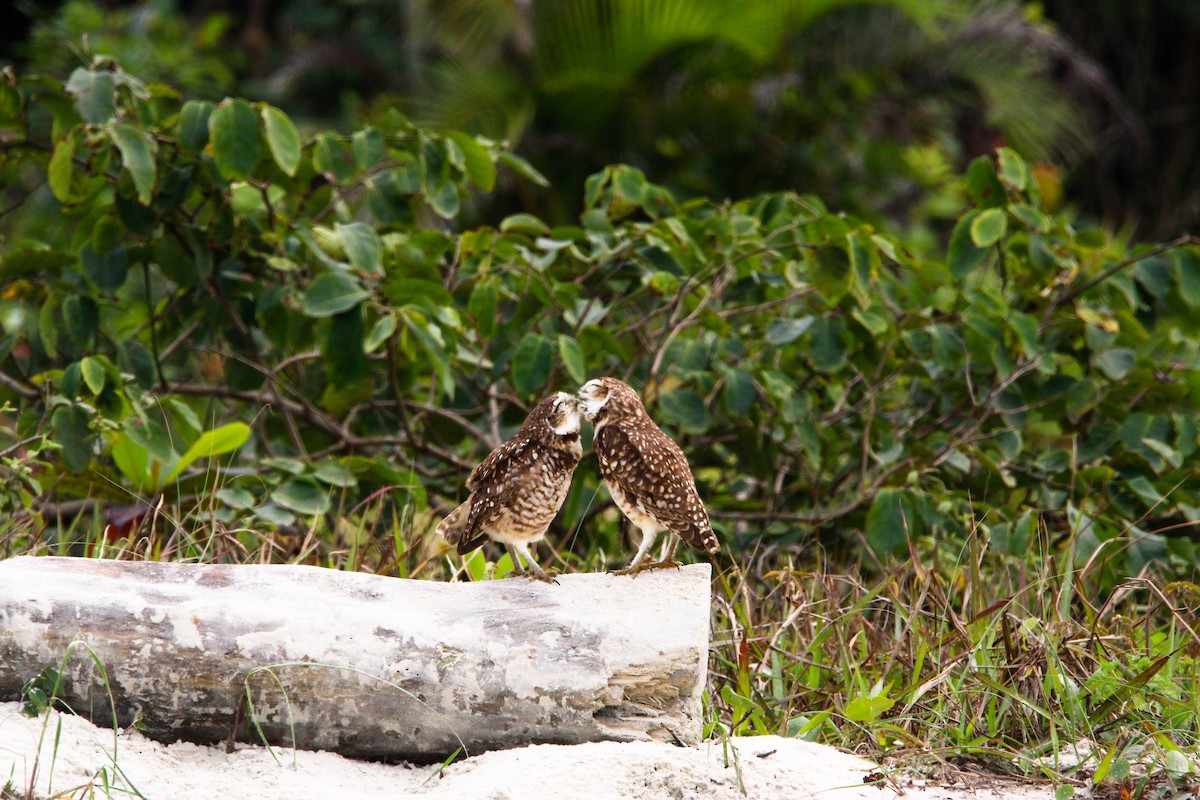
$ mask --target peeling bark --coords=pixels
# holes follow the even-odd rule
[[[67,652],[64,698],[73,710],[99,724],[111,725],[110,698],[120,727],[138,721],[146,735],[161,741],[258,741],[259,728],[272,745],[302,747],[370,759],[440,760],[461,746],[469,754],[536,743],[576,743],[605,740],[699,741],[702,727],[700,697],[706,682],[710,567],[704,564],[630,578],[599,574],[563,575],[553,586],[521,579],[457,584],[405,580],[301,566],[172,564],[22,557],[0,562],[0,700],[17,699],[23,684],[47,666],[58,668]],[[77,642],[85,643],[104,666],[108,687],[88,650]]]

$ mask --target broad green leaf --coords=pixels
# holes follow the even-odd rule
[[[1132,370],[1136,362],[1136,357],[1133,351],[1126,348],[1113,348],[1094,355],[1092,359],[1093,366],[1099,369],[1113,380],[1121,380]]]
[[[446,134],[447,138],[454,142],[462,153],[464,160],[464,168],[467,175],[472,182],[485,192],[491,192],[494,188],[496,177],[496,171],[495,164],[488,150],[473,137],[461,132],[453,131]]]
[[[262,149],[262,139],[259,119],[248,102],[241,98],[233,99],[227,98],[213,111],[209,120],[209,130],[214,158],[220,173],[226,180],[247,180],[252,174]]]
[[[524,158],[508,152],[501,152],[498,156],[498,161],[526,179],[539,186],[545,188],[550,186],[548,179],[537,170]]]
[[[970,228],[970,233],[973,244],[977,247],[984,248],[992,246],[1002,238],[1007,229],[1007,217],[1003,210],[998,208],[990,208],[979,212],[972,222]]]
[[[845,717],[852,722],[870,723],[875,721],[896,703],[893,699],[885,696],[873,697],[859,696],[847,703],[845,709]]]
[[[106,378],[104,367],[94,358],[90,357],[85,357],[80,362],[81,372],[84,382],[93,395],[99,395],[104,389]]]
[[[1097,406],[1099,400],[1099,385],[1089,377],[1075,382],[1067,394],[1066,401],[1066,407],[1069,414],[1076,419]]]
[[[270,498],[278,505],[302,515],[308,516],[327,513],[332,507],[331,499],[327,490],[307,481],[297,480],[292,480],[285,483],[271,493]]]
[[[578,341],[570,335],[560,334],[558,338],[559,355],[564,366],[571,378],[579,385],[587,381],[587,372],[585,359]]]
[[[831,306],[837,305],[850,289],[854,276],[847,253],[842,247],[830,245],[819,249],[814,256],[809,278],[812,284],[822,298]]]
[[[350,389],[363,380],[369,368],[364,347],[365,330],[363,308],[360,304],[335,315],[330,319],[322,349],[323,361],[328,379],[327,390],[340,391]],[[353,398],[349,394],[335,399],[330,394],[322,398],[326,406],[339,405]]]
[[[253,512],[256,517],[266,523],[272,525],[281,526],[290,525],[295,522],[295,515],[291,512],[279,505],[273,502],[266,502],[254,509]]]
[[[1191,248],[1181,248],[1173,252],[1174,274],[1178,287],[1180,297],[1193,311],[1200,310],[1200,260]]]
[[[357,480],[353,474],[349,462],[334,462],[326,461],[318,466],[313,473],[313,477],[326,484],[343,488],[353,487],[357,485]]]
[[[90,297],[82,295],[70,295],[63,303],[63,320],[68,334],[74,342],[82,346],[87,346],[99,323],[99,310],[95,301]]]
[[[724,387],[722,393],[722,401],[727,411],[734,417],[740,417],[749,412],[757,398],[757,393],[753,378],[743,370],[735,367],[723,369]]]
[[[256,499],[253,493],[244,488],[232,486],[224,486],[215,493],[216,498],[227,507],[239,510],[243,510],[251,508],[255,504]]]
[[[975,245],[972,237],[971,230],[974,222],[982,212],[976,211],[971,211],[961,217],[952,231],[949,243],[947,257],[947,264],[954,278],[960,281],[982,263],[988,251]]]
[[[79,405],[63,405],[56,409],[51,418],[51,426],[53,430],[53,439],[62,449],[64,464],[70,472],[81,472],[90,465],[92,457],[91,434],[89,427],[90,415]]]
[[[208,458],[232,452],[239,448],[249,439],[251,432],[250,426],[237,422],[228,424],[202,434],[190,448],[181,456],[179,460],[163,479],[164,484],[169,483],[199,458]]]
[[[47,175],[50,188],[56,199],[65,204],[71,196],[71,185],[74,172],[74,163],[73,158],[77,144],[77,138],[73,130],[56,145],[48,166]]]
[[[355,222],[348,224],[336,224],[335,229],[340,238],[348,258],[353,266],[370,275],[382,271],[381,257],[382,245],[379,235],[371,226],[361,222]]]
[[[301,156],[301,143],[299,133],[290,118],[282,111],[272,106],[264,106],[261,112],[266,138],[272,156],[279,168],[287,175],[294,176],[299,165]]]
[[[494,282],[490,280],[482,280],[477,283],[473,289],[468,301],[468,313],[476,322],[477,329],[481,338],[485,340],[489,339],[495,331],[497,320],[499,297],[498,291]]]
[[[351,152],[357,167],[362,170],[367,170],[377,165],[386,154],[386,147],[382,133],[374,127],[368,127],[354,133],[351,138]]]
[[[367,298],[369,294],[354,277],[341,272],[327,272],[312,282],[304,296],[302,310],[307,316],[320,318],[331,316],[349,310]]]
[[[769,326],[765,335],[765,340],[769,345],[778,346],[788,344],[797,339],[810,329],[815,321],[815,317],[787,318],[780,318],[773,320]]]
[[[209,141],[209,121],[214,108],[213,104],[206,101],[188,100],[183,106],[180,113],[178,140],[179,147],[185,152],[195,154],[201,152]]]
[[[843,338],[845,323],[841,317],[823,317],[816,319],[809,334],[810,357],[813,368],[822,372],[833,372],[844,366],[847,360],[848,350]]]
[[[518,345],[512,360],[512,370],[513,388],[519,395],[526,397],[540,393],[543,389],[553,367],[555,347],[547,337],[537,333],[529,332],[524,335]]]
[[[452,398],[455,391],[454,378],[450,370],[449,358],[445,351],[440,332],[433,323],[420,313],[409,309],[402,309],[400,312],[408,330],[412,333],[428,356],[438,383],[439,393],[448,398]]]
[[[144,492],[156,488],[154,479],[150,469],[150,454],[130,437],[126,435],[120,435],[111,447],[111,455],[116,466],[132,483],[138,492]]]
[[[445,180],[430,190],[427,198],[434,211],[445,220],[455,219],[461,208],[458,186],[453,181]]]
[[[1029,179],[1029,168],[1025,161],[1012,148],[1002,147],[997,150],[999,167],[998,176],[1004,183],[1018,191],[1024,191],[1027,187]]]
[[[675,422],[685,432],[691,434],[699,434],[707,431],[711,423],[710,415],[702,397],[695,391],[688,389],[675,389],[659,395],[658,403],[664,415]]]
[[[527,213],[519,213],[510,216],[501,221],[498,229],[502,232],[509,232],[522,233],[532,236],[550,235],[551,229],[543,221]]]
[[[1003,185],[997,177],[995,165],[989,156],[981,155],[973,160],[969,166],[966,175],[966,185],[973,202],[979,209],[1000,207],[1005,204],[1006,194]]]
[[[395,315],[389,314],[379,318],[373,325],[363,344],[363,348],[366,353],[372,353],[376,350],[393,335],[397,327]]]
[[[108,120],[112,115],[115,97],[116,83],[111,73],[105,70],[95,71],[82,66],[73,71],[65,87],[66,91],[74,98],[76,110],[85,122],[91,124],[100,124]]]
[[[908,539],[920,532],[920,521],[917,516],[915,499],[910,491],[892,488],[885,488],[880,490],[874,499],[868,513],[865,531],[867,542],[879,557],[900,552],[906,548]]]
[[[139,202],[148,206],[152,200],[156,179],[156,163],[153,157],[158,148],[150,133],[128,122],[121,122],[111,128],[111,137],[121,154],[124,169],[129,172],[137,192]]]
[[[1051,229],[1051,223],[1049,217],[1031,205],[1017,202],[1009,207],[1010,212],[1025,226],[1040,233],[1048,233]]]

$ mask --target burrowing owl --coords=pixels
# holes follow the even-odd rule
[[[489,538],[508,547],[517,574],[526,574],[520,559],[524,559],[533,577],[545,581],[552,579],[534,562],[529,546],[542,539],[566,497],[574,470],[581,456],[579,407],[576,397],[560,392],[538,403],[512,438],[497,448],[472,471],[467,481],[470,496],[440,523],[436,530],[462,554],[472,551]]]
[[[642,541],[634,559],[620,574],[634,574],[646,568],[674,565],[673,556],[678,537],[694,548],[714,554],[720,547],[683,452],[650,418],[636,392],[620,380],[607,377],[589,381],[582,386],[579,393],[587,418],[595,424],[594,446],[602,476],[616,505],[642,533]],[[658,564],[646,564],[647,555],[659,532],[664,530],[670,534]]]

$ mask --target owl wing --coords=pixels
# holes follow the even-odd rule
[[[640,506],[657,519],[660,524],[679,536],[691,547],[714,553],[720,548],[711,527],[707,512],[697,490],[687,459],[676,443],[652,424],[634,427],[609,424],[602,427],[595,437],[594,444],[600,463],[602,477],[619,488],[629,503]]]
[[[483,529],[513,503],[527,474],[530,450],[537,445],[529,439],[514,439],[506,442],[496,449],[473,470],[467,481],[467,487],[472,493],[466,528],[467,532],[457,546],[457,552],[462,555],[481,546],[488,538]]]

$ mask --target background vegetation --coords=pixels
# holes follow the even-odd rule
[[[490,2],[406,5],[407,63],[404,101],[337,86],[337,105],[280,110],[290,87],[248,48],[245,65],[225,53],[255,26],[221,13],[190,24],[170,2],[108,12],[74,1],[39,22],[19,51],[29,64],[0,78],[0,397],[3,401],[0,556],[29,552],[211,561],[285,560],[409,577],[445,578],[459,568],[432,535],[433,522],[460,497],[465,474],[547,392],[613,373],[641,388],[652,414],[684,444],[726,547],[719,569],[710,730],[804,736],[962,768],[964,758],[997,761],[1074,784],[1145,795],[1183,784],[1197,743],[1197,576],[1200,248],[1184,226],[1161,244],[1143,242],[1062,206],[1061,181],[1068,160],[1091,153],[1081,103],[1036,62],[1063,41],[1006,6],[763,4],[761,20],[711,1],[682,16],[668,4],[613,3],[602,18],[573,3],[531,18]],[[621,522],[586,461],[542,556],[565,569],[603,569],[627,558]],[[273,20],[299,39],[307,13],[339,15],[352,46],[375,41],[375,4],[299,4]],[[1083,735],[1102,743],[1092,760],[1066,775],[1053,754]],[[463,568],[476,578],[508,569],[479,553]],[[998,30],[1047,45],[1015,56]],[[293,84],[339,76],[320,59]],[[983,116],[983,141],[961,133],[961,120]],[[601,72],[585,60],[601,54],[624,65]],[[989,46],[1013,59],[982,65]],[[866,47],[887,29],[889,48]]]

